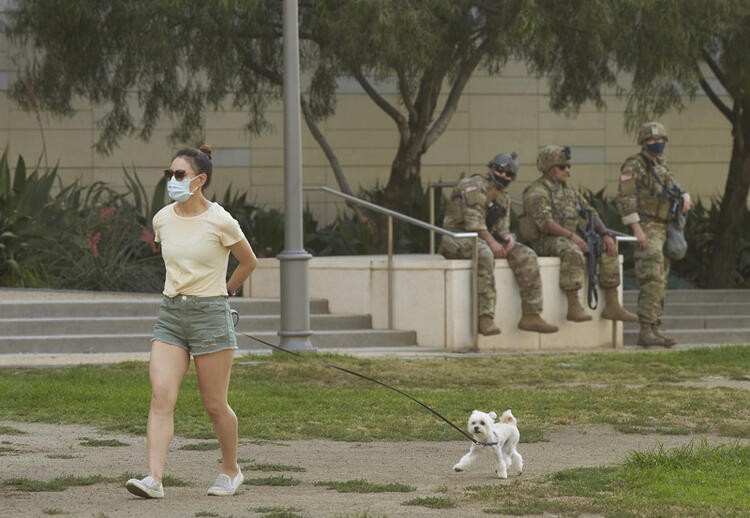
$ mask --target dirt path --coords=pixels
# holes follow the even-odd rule
[[[181,450],[181,446],[201,442],[193,439],[175,438],[166,466],[169,474],[191,485],[184,487],[166,487],[164,500],[144,500],[131,496],[119,482],[104,482],[86,487],[71,487],[59,492],[24,492],[4,483],[0,487],[3,516],[38,517],[59,513],[83,517],[192,517],[197,516],[244,517],[263,516],[257,508],[295,508],[299,514],[309,517],[462,517],[481,514],[481,508],[462,504],[452,510],[405,506],[403,502],[420,497],[439,496],[456,497],[464,486],[508,483],[491,477],[487,463],[480,465],[473,472],[453,473],[450,468],[468,448],[468,442],[374,442],[360,443],[317,440],[266,442],[243,440],[240,445],[240,457],[246,466],[253,463],[299,466],[306,471],[273,473],[245,470],[247,479],[279,475],[300,480],[295,487],[243,486],[237,495],[225,498],[207,497],[205,491],[217,474],[219,451]],[[24,435],[0,435],[0,481],[21,477],[45,481],[67,475],[120,478],[124,473],[141,473],[146,467],[145,438],[118,434],[101,434],[91,427],[9,422],[0,424],[23,431]],[[572,467],[605,465],[619,462],[633,450],[645,450],[662,444],[670,449],[698,437],[619,434],[607,426],[581,429],[567,429],[551,434],[548,442],[519,445],[527,467],[522,477],[531,477]],[[400,482],[417,488],[409,493],[345,494],[314,485],[315,481],[344,481],[361,478],[374,483]],[[128,445],[119,447],[83,446],[82,439],[117,439]],[[708,436],[709,443],[730,442],[726,439]]]

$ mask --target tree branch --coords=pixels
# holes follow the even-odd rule
[[[351,189],[345,177],[339,161],[333,149],[319,128],[309,108],[307,101],[301,95],[300,100],[301,110],[308,128],[318,144],[323,151],[331,166],[338,184],[342,192],[353,196]],[[372,235],[376,235],[375,225],[360,205],[350,203],[346,203],[354,212],[360,222],[366,225]]]
[[[350,187],[344,175],[339,161],[333,149],[318,126],[306,100],[301,95],[300,100],[301,110],[309,130],[314,138],[321,148],[333,170],[335,176],[339,187],[345,194],[353,195]]]
[[[446,130],[451,119],[456,110],[464,89],[484,53],[487,42],[486,40],[480,46],[461,66],[441,112],[425,136],[423,144],[423,151],[426,151]]]
[[[722,114],[732,123],[734,123],[734,117],[733,112],[718,96],[708,83],[703,73],[698,68],[698,73],[700,77],[699,84],[711,101]],[[705,49],[701,49],[704,59],[722,86],[732,95],[725,82],[725,77],[722,70]]]
[[[408,81],[405,74],[404,75],[403,70],[399,67],[397,71],[398,83],[399,90],[402,100],[410,118],[416,116],[416,112],[414,106],[414,102],[412,98],[411,93],[408,87]]]
[[[405,121],[404,116],[392,105],[385,100],[373,87],[360,71],[355,71],[354,76],[355,78],[369,96],[376,104],[379,107],[390,117],[394,120],[399,128]]]

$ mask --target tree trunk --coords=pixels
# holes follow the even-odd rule
[[[736,288],[737,266],[740,238],[743,232],[743,222],[747,209],[747,197],[750,190],[750,135],[750,113],[742,115],[735,120],[733,132],[733,146],[728,178],[726,182],[718,219],[714,245],[707,277],[707,287],[716,289],[723,288]]]
[[[412,203],[414,189],[421,186],[421,180],[420,176],[422,151],[414,151],[415,146],[412,144],[400,145],[391,166],[391,170],[388,182],[384,191],[385,200],[387,207],[402,213],[408,213]]]

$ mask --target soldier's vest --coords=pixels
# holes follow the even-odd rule
[[[567,230],[571,232],[576,233],[578,226],[582,219],[581,212],[581,208],[576,191],[565,184],[560,183],[551,189],[551,200],[553,217],[555,221]]]
[[[578,196],[575,190],[560,183],[550,185],[551,181],[540,179],[527,186],[524,192],[524,198],[529,190],[544,191],[548,197],[552,219],[557,223],[572,232],[576,232],[578,225],[582,222],[581,207]],[[524,214],[519,220],[519,230],[523,238],[532,241],[547,233],[547,230],[538,228],[530,215]]]
[[[675,187],[675,180],[667,165],[662,163],[656,163],[650,164],[643,155],[638,154],[631,157],[639,162],[643,167],[636,180],[636,190],[638,201],[638,211],[640,215],[662,222],[670,220],[670,211],[673,200],[667,194],[667,190]]]
[[[464,213],[464,205],[486,204],[487,196],[486,179],[481,175],[475,174],[467,178],[462,179],[452,191],[445,210],[443,222],[443,227],[448,230],[455,231],[464,231],[466,223]]]

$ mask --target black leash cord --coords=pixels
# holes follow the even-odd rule
[[[360,378],[380,385],[396,392],[413,401],[421,406],[465,436],[475,444],[479,444],[473,437],[436,411],[407,393],[385,383],[357,372],[345,368],[332,363],[312,359],[322,366],[332,368],[355,376]],[[293,351],[288,350],[272,344],[249,334],[235,331],[236,332],[261,343],[276,350],[284,352],[302,358],[311,359]]]

